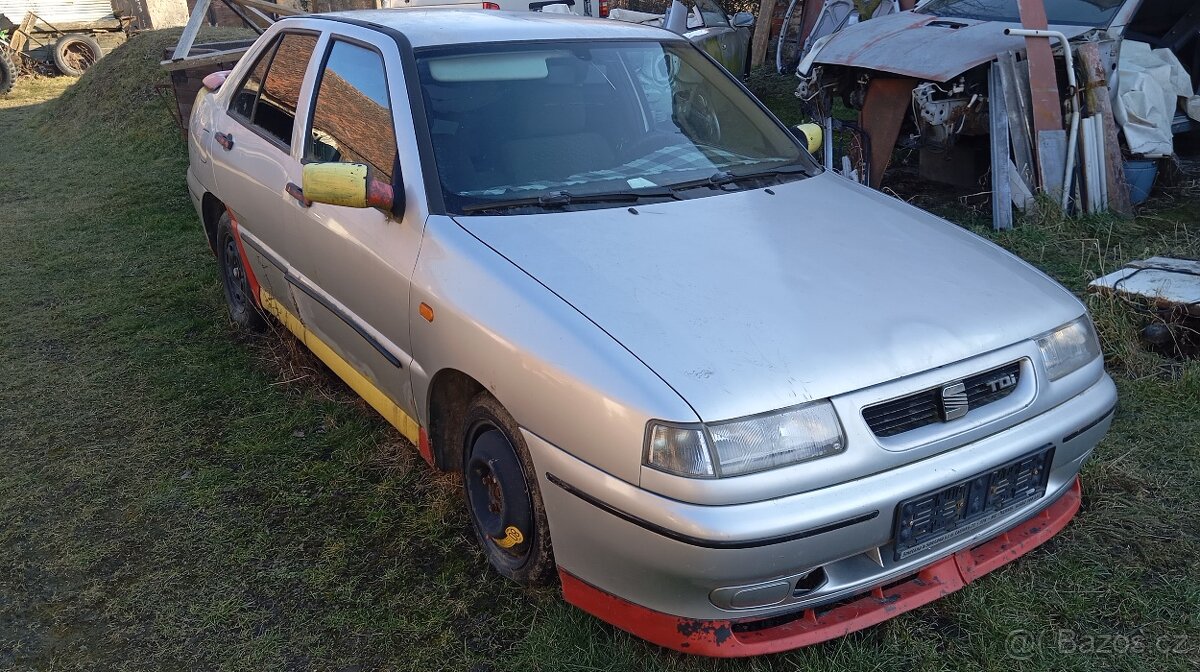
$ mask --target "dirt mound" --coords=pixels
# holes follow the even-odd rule
[[[100,60],[58,99],[47,105],[44,111],[43,127],[56,132],[75,132],[120,135],[132,141],[149,140],[148,136],[160,136],[174,126],[173,112],[174,104],[168,73],[159,65],[165,49],[173,48],[181,32],[179,28],[142,32]],[[254,34],[247,29],[205,28],[199,35],[196,43],[253,38]]]

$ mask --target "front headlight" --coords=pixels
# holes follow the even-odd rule
[[[736,476],[793,464],[844,452],[846,441],[838,417],[829,401],[820,401],[767,414],[714,424],[679,426],[656,422],[650,424],[644,462],[649,466],[678,475],[692,477],[713,477]]]
[[[1080,368],[1100,356],[1100,347],[1096,334],[1089,318],[1085,315],[1036,339],[1050,380],[1057,380]]]

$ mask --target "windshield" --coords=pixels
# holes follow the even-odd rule
[[[479,211],[487,204],[542,197],[587,196],[594,205],[603,201],[595,196],[611,192],[647,194],[719,175],[730,178],[773,169],[790,176],[789,166],[818,170],[798,143],[724,72],[687,43],[595,41],[468,45],[418,52],[417,61],[438,172],[448,210],[458,213]],[[803,172],[781,179],[799,179]]]
[[[1125,0],[1044,0],[1048,24],[1106,27],[1113,18]],[[917,11],[939,16],[1020,23],[1018,0],[933,0]]]

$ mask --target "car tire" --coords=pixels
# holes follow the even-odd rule
[[[6,51],[0,49],[0,96],[7,94],[11,89],[15,81],[17,72],[15,65]]]
[[[102,56],[102,51],[98,42],[91,35],[75,34],[62,36],[53,46],[53,59],[56,66],[63,74],[79,77],[83,75],[85,71],[97,62]]]
[[[516,422],[497,400],[487,392],[481,392],[471,401],[463,425],[463,483],[469,512],[477,539],[492,567],[502,575],[524,585],[545,585],[552,581],[555,571],[549,529],[532,460]]]
[[[230,216],[226,210],[220,217],[217,228],[217,253],[218,265],[224,293],[231,320],[240,329],[253,332],[263,332],[267,326],[266,321],[253,299],[248,276],[236,237],[233,232]]]

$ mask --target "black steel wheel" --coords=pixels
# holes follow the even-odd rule
[[[489,562],[499,573],[524,585],[541,585],[552,580],[555,568],[551,547],[549,531],[532,461],[515,422],[494,397],[483,391],[472,401],[464,423],[463,481],[469,511],[477,538]]]
[[[218,264],[225,296],[231,319],[241,329],[258,332],[265,330],[266,322],[253,299],[248,275],[233,232],[228,212],[221,214],[217,230],[217,252]]]
[[[80,76],[103,56],[100,45],[92,36],[83,34],[68,34],[59,39],[55,44],[53,50],[53,57],[56,67],[64,74],[72,76]]]

